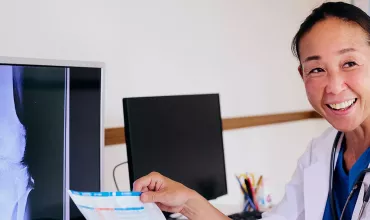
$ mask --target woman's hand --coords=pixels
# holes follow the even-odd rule
[[[212,206],[208,201],[196,192],[188,188],[182,184],[174,181],[156,172],[153,172],[148,175],[141,178],[135,181],[133,187],[134,191],[142,192],[141,201],[145,203],[149,202],[153,202],[157,204],[159,208],[163,211],[174,213],[180,213],[190,219],[196,220],[197,219],[209,219],[218,220],[229,219]]]
[[[183,210],[185,205],[191,198],[196,197],[196,192],[186,187],[180,183],[174,181],[156,172],[153,172],[148,175],[141,178],[135,181],[133,187],[134,191],[143,192],[141,196],[142,202],[153,202],[157,203],[158,207],[163,211],[175,213],[181,213]]]

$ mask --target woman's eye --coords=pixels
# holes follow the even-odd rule
[[[325,71],[321,68],[315,68],[310,71],[308,72],[311,73],[317,73]]]
[[[344,65],[344,67],[349,68],[347,67],[351,67],[357,65],[355,62],[351,61],[352,62],[346,62]]]

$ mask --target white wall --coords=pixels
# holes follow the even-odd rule
[[[324,120],[318,119],[302,121],[265,126],[229,131],[224,132],[224,141],[226,166],[228,189],[228,195],[213,202],[217,203],[238,204],[243,200],[237,183],[234,174],[248,172],[254,172],[258,174],[263,174],[265,178],[273,196],[274,202],[280,201],[284,193],[284,189],[285,185],[290,179],[296,166],[297,159],[303,152],[312,138],[319,135],[329,126]],[[112,171],[115,165],[126,160],[126,148],[120,145],[107,147],[105,158],[106,162],[105,177],[107,190],[115,190],[115,186],[112,180]],[[129,190],[129,182],[127,164],[116,168],[117,180],[120,190]],[[183,159],[181,162],[186,164]]]
[[[121,98],[136,96],[200,93],[216,92],[221,94],[222,117],[231,117],[306,110],[311,109],[305,97],[304,88],[296,70],[297,63],[290,50],[290,42],[300,23],[313,7],[322,1],[314,0],[289,0],[271,1],[251,0],[225,1],[195,0],[191,1],[151,0],[132,1],[114,0],[65,0],[61,1],[39,0],[28,1],[14,0],[5,2],[0,8],[0,24],[3,30],[0,36],[0,56],[7,56],[56,59],[100,61],[106,63],[105,100],[105,127],[123,126],[123,120]],[[233,180],[233,172],[254,170],[263,173],[271,179],[272,189],[277,200],[281,198],[284,185],[291,175],[298,157],[303,151],[311,137],[320,133],[328,125],[320,121],[299,122],[225,132],[225,147],[230,197],[234,199],[240,194]],[[126,160],[125,145],[105,148],[105,180],[106,190],[114,190],[111,173],[115,164]],[[117,170],[119,174],[118,180],[122,190],[129,190],[127,168],[123,166]]]

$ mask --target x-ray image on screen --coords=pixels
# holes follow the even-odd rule
[[[66,79],[67,69],[62,67],[17,66],[13,65],[0,65],[0,194],[0,218],[10,220],[24,220],[37,219],[39,215],[44,218],[57,219],[63,219],[63,176],[65,140],[65,121]]]
[[[17,114],[16,103],[20,102],[15,100],[20,97],[17,93],[17,87],[19,83],[14,75],[12,66],[0,66],[0,101],[1,105],[0,110],[0,176],[0,213],[4,219],[17,219],[17,217],[21,215],[21,219],[25,219],[27,200],[29,194],[33,187],[33,180],[29,173],[28,166],[22,163],[26,145],[26,133],[24,125],[21,123],[20,118]]]
[[[99,65],[84,63],[65,64],[59,65],[57,61],[40,60],[14,59],[17,64],[12,64],[11,60],[3,59],[4,63],[0,62],[0,220],[76,220],[85,219],[68,195],[67,190],[72,189],[80,191],[101,191],[101,153],[103,145],[102,138],[103,131],[102,120],[102,69]]]

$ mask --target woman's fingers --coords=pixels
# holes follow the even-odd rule
[[[149,191],[148,187],[144,187],[141,191],[142,192],[148,192]]]
[[[133,190],[136,191],[141,192],[145,189],[154,190],[158,190],[159,188],[155,185],[159,182],[158,186],[163,186],[164,181],[165,177],[160,174],[156,172],[155,172],[150,173],[150,174],[140,178],[134,182],[133,186]]]
[[[152,179],[148,187],[149,190],[154,191],[157,183],[156,181]]]
[[[166,203],[167,201],[166,202],[165,192],[157,191],[158,192],[149,191],[148,192],[142,193],[141,197],[141,201],[145,203],[154,203],[152,202]]]

